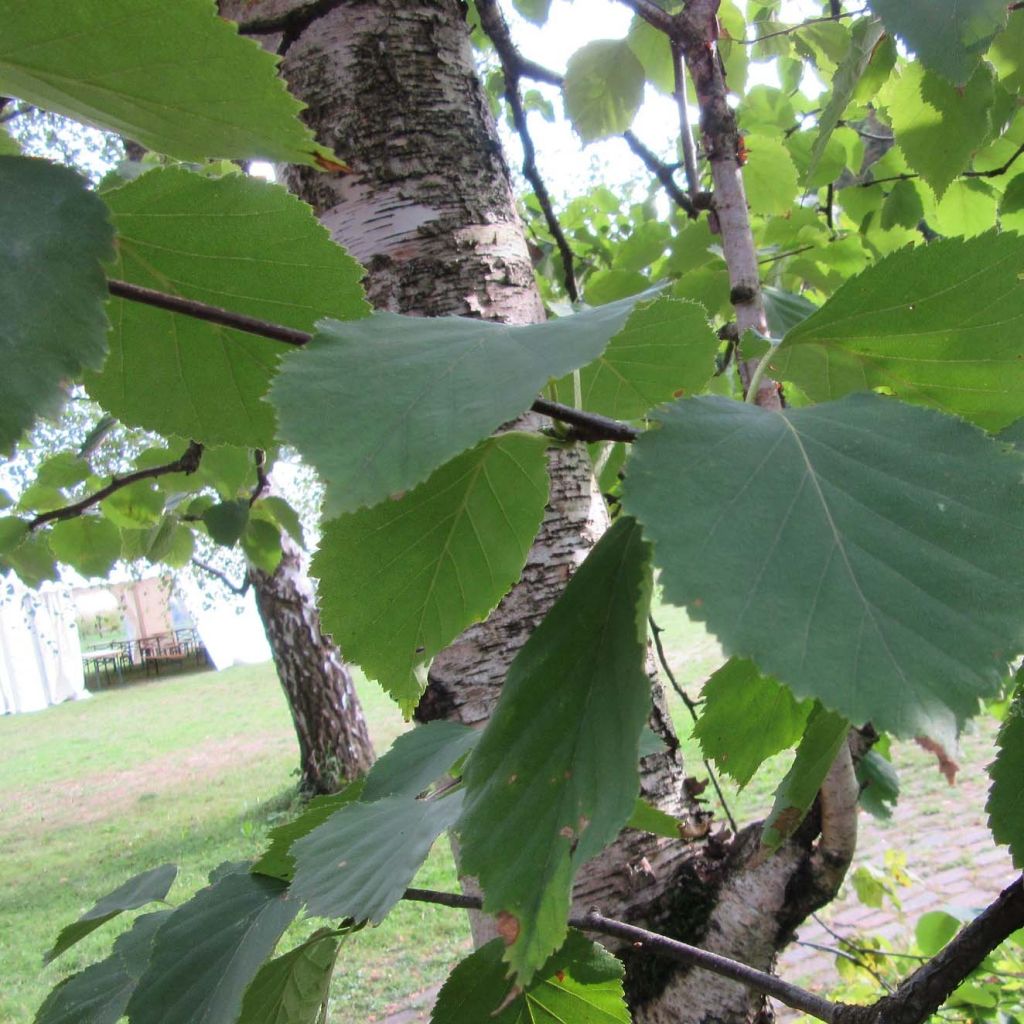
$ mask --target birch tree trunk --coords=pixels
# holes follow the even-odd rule
[[[454,314],[522,324],[544,317],[494,122],[476,74],[459,0],[339,0],[329,3],[294,0],[222,0],[222,11],[283,56],[282,71],[292,91],[308,105],[306,120],[354,173],[342,177],[297,167],[288,171],[289,186],[313,206],[331,234],[367,267],[367,292],[377,308],[428,316]],[[802,916],[834,896],[836,873],[822,874],[822,853],[814,843],[823,814],[814,812],[796,839],[763,864],[756,859],[759,825],[733,838],[720,829],[687,844],[627,830],[614,845],[585,867],[573,898],[581,909],[596,905],[604,912],[767,969]],[[510,662],[608,523],[584,450],[551,455],[551,499],[520,581],[486,623],[473,627],[434,661],[417,718],[445,717],[476,725],[490,716]],[[762,1000],[739,985],[628,949],[617,950],[627,964],[627,993],[637,1022],[745,1021],[763,1014]],[[643,796],[669,813],[698,820],[703,811],[691,795],[663,699],[657,691],[651,721],[668,748],[641,761]],[[827,851],[830,870],[851,853],[841,842]],[[833,800],[833,818],[843,809]]]

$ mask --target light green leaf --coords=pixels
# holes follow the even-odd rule
[[[267,521],[249,517],[240,537],[241,547],[248,561],[267,574],[272,574],[280,563],[282,555],[280,533],[277,527]]]
[[[318,470],[326,485],[325,513],[329,517],[377,503],[424,480],[430,472],[530,407],[543,385],[598,357],[611,337],[621,330],[639,297],[634,297],[541,324],[518,327],[459,317],[428,318],[379,313],[365,320],[322,324],[312,343],[285,359],[270,394],[280,419],[280,437],[295,446]]]
[[[21,542],[3,553],[4,568],[10,567],[29,587],[36,587],[44,581],[58,579],[59,575],[53,553],[49,545],[49,537],[45,531],[39,531],[24,536]],[[14,528],[7,527],[12,533]]]
[[[306,903],[309,915],[380,922],[403,895],[439,835],[456,821],[462,808],[463,794],[459,791],[437,800],[418,800],[404,796],[387,797],[371,803],[354,802],[334,813],[324,823],[293,844],[291,851],[296,866],[291,891],[295,898]]]
[[[757,213],[769,215],[780,215],[788,213],[795,204],[798,187],[798,174],[791,156],[783,143],[779,139],[765,135],[750,135],[745,139],[748,155],[743,173],[744,188],[751,209]]]
[[[806,815],[842,745],[846,740],[849,724],[842,716],[827,711],[819,705],[813,711],[791,767],[777,788],[773,807],[765,823],[762,839],[762,847],[773,852],[793,834]]]
[[[654,406],[684,394],[695,394],[703,389],[715,371],[714,359],[721,342],[709,324],[703,307],[695,303],[663,296],[648,303],[638,304],[624,328],[612,340],[599,358],[580,370],[582,408],[620,419],[632,419],[642,416]],[[554,385],[556,400],[573,405],[574,390],[571,374]]]
[[[294,949],[270,961],[262,967],[246,991],[237,1024],[316,1024],[328,997],[331,979],[340,943],[340,937],[334,932],[318,931],[309,939]]]
[[[243,994],[301,907],[300,902],[289,898],[286,885],[278,880],[237,870],[219,874],[214,882],[171,913],[156,935],[148,965],[128,1003],[128,1016],[134,1024],[194,1024],[200,1021],[234,1021],[240,1012]]]
[[[249,508],[248,501],[244,499],[237,499],[232,501],[219,503],[206,510],[201,517],[213,541],[230,548],[239,540],[248,523],[249,517]]]
[[[968,166],[973,155],[988,138],[991,128],[990,110],[994,101],[994,77],[991,67],[985,64],[978,68],[966,87],[956,87],[917,64],[908,64],[882,88],[880,100],[888,109],[896,141],[911,168],[921,174],[939,199],[956,176]]]
[[[57,522],[50,532],[49,541],[50,548],[58,560],[72,567],[84,577],[105,577],[121,555],[121,536],[118,527],[105,517],[86,514],[73,519]]]
[[[546,1021],[567,1024],[629,1024],[631,1017],[624,1001],[622,964],[610,953],[573,930],[567,940],[538,972],[538,980],[521,991],[515,991],[502,958],[503,948],[501,940],[497,939],[480,948],[456,966],[442,987],[431,1015],[431,1024],[463,1024],[467,1022],[486,1021],[496,1024],[541,1024]]]
[[[666,599],[704,621],[730,654],[752,658],[761,670],[786,683],[797,697],[814,697],[858,724],[870,720],[880,729],[903,736],[930,735],[941,740],[976,710],[979,698],[997,692],[1009,662],[1024,645],[1024,626],[1020,615],[1024,586],[1024,487],[1020,457],[961,420],[872,395],[855,395],[823,405],[773,412],[716,397],[676,402],[656,415],[662,426],[635,443],[624,490],[624,507],[640,520],[654,545]]]
[[[703,705],[694,732],[706,757],[714,759],[720,769],[737,781],[741,787],[748,783],[764,760],[796,743],[803,733],[810,710],[810,702],[797,702],[788,689],[760,673],[753,663],[744,659],[733,658],[715,672],[703,688]]]
[[[884,386],[904,400],[929,405],[969,419],[990,430],[1003,426],[1024,415],[1024,298],[1019,276],[1024,270],[1024,237],[992,233],[969,241],[951,239],[894,253],[843,285],[825,305],[788,333],[769,366],[772,377],[795,382],[813,401],[835,399],[851,392]]]
[[[976,179],[959,179],[951,183],[929,219],[929,226],[944,236],[974,237],[991,231],[995,223],[998,196],[988,184]]]
[[[87,479],[90,474],[89,463],[78,457],[75,452],[66,451],[52,455],[39,464],[35,474],[35,484],[55,488],[69,488]]]
[[[301,546],[305,547],[305,539],[300,519],[294,508],[284,499],[275,495],[269,495],[256,502],[249,513],[255,518],[266,519],[279,527]]]
[[[517,12],[529,21],[536,25],[542,25],[546,22],[550,8],[551,0],[513,0],[513,5]]]
[[[637,770],[639,737],[650,707],[649,681],[644,669],[647,606],[649,601],[648,551],[636,523],[627,517],[619,519],[593,549],[550,612],[526,642],[511,665],[497,707],[465,768],[466,810],[459,824],[463,870],[480,879],[486,911],[508,914],[516,935],[505,956],[520,982],[526,983],[565,937],[573,876],[582,864],[610,842],[633,813],[639,785]]]
[[[896,34],[924,65],[958,85],[964,83],[970,78],[993,39],[1006,23],[1007,7],[1005,0],[872,0],[871,7],[882,20],[889,32]]]
[[[650,280],[638,271],[633,271],[618,269],[600,269],[587,278],[584,288],[585,301],[591,305],[598,306],[639,294],[649,288]]]
[[[543,516],[548,490],[545,437],[514,432],[489,439],[438,469],[429,479],[397,501],[387,501],[325,524],[323,535],[310,572],[320,580],[319,595],[323,626],[350,659],[392,694],[408,715],[414,709],[423,687],[423,666],[473,622],[483,620],[518,579]]]
[[[641,64],[647,79],[657,90],[665,95],[670,96],[675,92],[675,75],[670,43],[666,35],[638,16],[632,19],[626,39],[630,49]]]
[[[643,100],[645,76],[644,67],[633,52],[627,40],[594,40],[573,53],[568,62],[564,79],[563,94],[567,115],[584,143],[622,133],[629,128]]]
[[[53,947],[44,955],[43,962],[48,963],[109,920],[123,912],[139,908],[150,902],[161,900],[165,898],[177,874],[177,867],[172,864],[167,864],[138,874],[101,899],[73,923],[64,927],[58,935]]]
[[[367,776],[362,799],[368,802],[391,796],[416,797],[451,769],[461,757],[474,747],[482,732],[455,721],[438,720],[418,726],[396,738],[391,748],[375,762]]]
[[[309,332],[320,317],[361,317],[366,310],[359,281],[363,270],[333,242],[310,208],[278,186],[240,175],[211,179],[179,169],[154,170],[106,195],[118,232],[118,257],[110,276]],[[214,444],[268,447],[274,437],[274,411],[262,400],[285,346],[280,343],[121,299],[111,301],[111,353],[101,373],[87,376],[89,394],[125,423]]]
[[[114,1024],[122,1018],[129,1000],[146,967],[155,936],[170,916],[171,910],[138,916],[130,930],[116,939],[110,956],[67,978],[51,991],[35,1015],[35,1024]]]
[[[99,506],[105,517],[119,527],[127,529],[134,529],[153,526],[162,519],[167,498],[163,491],[152,480],[141,480],[120,489],[101,501]]]
[[[1024,691],[1019,686],[1001,727],[997,742],[998,749],[995,760],[988,768],[992,784],[986,807],[989,817],[989,825],[996,843],[1008,845],[1016,868],[1024,867]]]
[[[631,271],[639,271],[648,267],[666,253],[671,243],[671,234],[668,224],[658,221],[650,220],[638,224],[621,245],[615,254],[613,265],[616,269]]]
[[[0,155],[0,235],[5,241],[0,253],[0,365],[0,456],[5,455],[38,415],[56,415],[63,401],[62,381],[79,376],[85,366],[98,367],[105,357],[107,320],[102,306],[108,292],[101,264],[113,257],[113,232],[103,202],[86,188],[86,182],[73,171],[40,160]],[[16,8],[36,16],[34,6]],[[8,26],[4,21],[4,39],[8,39]]]
[[[4,31],[0,55],[0,92],[123,136],[183,160],[200,161],[206,158],[259,158],[289,163],[312,164],[316,153],[332,155],[314,142],[312,132],[297,119],[302,105],[287,92],[275,69],[279,59],[264,51],[257,42],[239,36],[235,24],[219,17],[215,4],[207,0],[178,0],[172,5],[146,0],[81,0],[70,6],[58,0],[34,0],[31,4],[2,0],[0,10]]]
[[[923,955],[927,957],[933,956],[941,950],[960,929],[962,922],[952,915],[943,911],[931,911],[922,915],[918,920],[915,926],[915,940]]]
[[[0,518],[0,555],[5,555],[13,550],[25,540],[28,527],[28,521],[17,517],[5,516]]]
[[[674,817],[652,805],[642,798],[637,798],[633,813],[627,822],[626,827],[677,840],[681,837],[681,827],[683,823]]]
[[[903,180],[893,184],[882,208],[880,222],[883,229],[888,231],[897,226],[914,230],[925,214],[921,196],[913,181]]]

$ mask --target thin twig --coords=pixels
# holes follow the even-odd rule
[[[1006,174],[1014,164],[1024,153],[1024,144],[1021,144],[1013,154],[1001,165],[995,168],[983,170],[967,170],[959,173],[958,177],[969,178],[983,178],[996,177]],[[916,179],[921,175],[911,172],[905,172],[898,174],[884,177],[858,183],[858,187],[864,188],[885,183]]]
[[[697,219],[698,211],[691,199],[679,187],[674,180],[671,169],[664,163],[636,137],[632,130],[627,130],[622,137],[647,168],[658,180],[668,195],[679,208],[683,210],[690,219]]]
[[[764,34],[753,39],[744,39],[735,41],[743,45],[753,45],[765,40],[793,33],[815,24],[835,21],[841,18],[848,18],[858,16],[867,12],[868,8],[864,7],[853,11],[808,19],[802,22],[783,29]]]
[[[296,346],[306,345],[313,337],[308,333],[226,310],[193,300],[184,299],[110,278],[108,285],[111,294],[133,301],[230,327],[248,333]],[[639,435],[638,431],[626,423],[594,413],[589,413],[555,402],[539,398],[530,405],[532,410],[576,427],[578,439],[591,441],[604,440],[633,442]]]
[[[851,962],[871,975],[887,992],[892,993],[894,988],[883,975],[861,958],[841,948],[828,946],[822,944],[804,940],[795,940],[794,944],[800,946],[831,954]]]
[[[817,248],[814,244],[808,244],[803,246],[768,257],[758,258],[758,264],[765,264],[773,262]]]
[[[114,476],[109,484],[77,502],[39,514],[27,524],[30,532],[49,522],[69,520],[80,516],[87,510],[118,491],[137,482],[176,473],[192,474],[198,469],[204,446],[193,440],[179,459],[166,464],[133,472],[120,477]]]
[[[254,460],[256,476],[256,483],[250,495],[249,502],[250,508],[265,494],[269,486],[269,482],[266,471],[266,452],[262,449],[258,448],[254,450]]]
[[[671,685],[686,707],[695,723],[698,719],[696,704],[679,684],[669,664],[660,636],[663,630],[650,614],[648,619],[657,655],[661,666]],[[708,758],[702,756],[702,762],[734,834],[738,834],[739,830],[737,823],[726,800],[722,789]]]
[[[684,168],[690,197],[696,196],[700,189],[700,181],[696,164],[695,151],[688,113],[684,59],[681,48],[675,40],[669,42],[672,58],[674,82],[673,97],[677,105],[680,129],[680,138],[683,154]]]
[[[671,15],[654,0],[621,0],[625,5],[633,10],[642,19],[671,37],[676,29],[675,18]]]
[[[194,556],[191,560],[191,564],[217,579],[232,592],[239,596],[244,596],[248,590],[250,585],[250,581],[247,577],[243,584],[237,585],[222,571],[204,562]]]

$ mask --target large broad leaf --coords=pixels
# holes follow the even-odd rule
[[[842,716],[827,711],[819,705],[810,716],[805,733],[797,750],[793,764],[777,788],[773,807],[765,824],[762,836],[762,846],[772,852],[793,834],[808,812],[847,735],[849,724]]]
[[[989,825],[996,843],[1008,844],[1016,867],[1024,867],[1024,690],[1018,688],[999,733],[997,758],[989,767],[992,785],[986,808],[989,815]]]
[[[57,0],[0,0],[0,22],[5,26],[0,51],[0,92],[113,132],[180,159],[198,161],[208,157],[257,158],[312,165],[316,153],[330,156],[296,117],[303,105],[289,95],[276,73],[277,60],[253,41],[239,37],[235,25],[219,17],[212,0],[178,0],[170,5],[152,0],[78,0],[70,5]]]
[[[113,233],[103,201],[87,190],[85,181],[71,170],[44,161],[13,156],[0,156],[0,262],[0,364],[0,455],[6,455],[20,435],[39,414],[55,414],[62,404],[62,381],[79,376],[84,366],[99,367],[106,351],[105,281],[101,264],[113,257]]]
[[[415,797],[440,778],[475,745],[481,735],[481,731],[454,721],[437,720],[417,727],[396,738],[391,748],[375,762],[366,779],[363,798],[367,802],[390,796],[404,796]]]
[[[426,481],[398,501],[386,502],[327,523],[310,572],[320,579],[319,594],[323,625],[350,660],[395,696],[407,715],[413,711],[425,683],[424,665],[472,623],[484,619],[518,579],[543,516],[549,490],[544,436],[508,433],[486,441],[441,467]]]
[[[963,84],[969,79],[993,39],[1006,23],[1007,7],[1005,0],[871,0],[871,7],[882,19],[887,30],[897,35],[925,66],[941,74],[955,84]]]
[[[335,932],[318,932],[301,945],[266,964],[258,973],[246,992],[237,1024],[316,1024],[327,1000],[331,978],[341,939]]]
[[[770,373],[777,378],[793,381],[813,400],[834,399],[854,391],[884,386],[904,400],[930,405],[995,430],[1024,415],[1024,289],[1019,278],[1024,269],[1024,237],[992,233],[968,241],[951,239],[897,252],[844,284],[826,304],[789,332],[770,363]]]
[[[289,898],[285,883],[243,869],[229,868],[217,874],[214,883],[174,910],[155,937],[150,963],[129,1001],[128,1014],[133,1024],[192,1024],[237,1019],[244,992],[298,912],[301,903]]]
[[[664,296],[637,307],[625,327],[616,335],[599,358],[579,371],[581,408],[621,419],[633,419],[643,415],[654,406],[679,396],[699,393],[714,373],[714,359],[721,342],[709,325],[704,309],[697,304]],[[563,403],[574,404],[574,383],[571,375],[557,382],[555,398]]]
[[[881,90],[880,98],[888,109],[896,141],[911,167],[922,175],[940,199],[957,174],[967,167],[973,155],[988,137],[991,127],[990,110],[994,101],[994,73],[987,63],[978,68],[966,87],[955,86],[917,64],[909,64]]]
[[[379,924],[404,893],[439,835],[457,820],[463,803],[461,791],[438,799],[418,800],[403,796],[388,797],[371,803],[353,803],[337,812],[324,823],[294,844],[291,850],[297,864],[291,890],[295,897],[307,903],[310,915],[355,919]]]
[[[330,238],[309,207],[277,186],[240,175],[211,179],[176,168],[150,172],[105,196],[118,230],[118,259],[111,269],[112,277],[308,331],[321,316],[360,317],[367,311],[359,281],[363,270]],[[87,378],[89,393],[125,423],[207,442],[267,447],[274,437],[274,411],[262,400],[284,347],[280,343],[118,298],[111,302],[111,353],[102,371]]]
[[[714,759],[721,770],[732,777],[742,786],[747,784],[765,759],[796,743],[802,735],[810,709],[810,702],[797,702],[787,688],[762,675],[754,664],[748,660],[733,658],[714,673],[703,688],[701,714],[693,730],[706,757]]]
[[[617,521],[588,556],[561,597],[512,662],[498,706],[465,769],[466,809],[460,824],[463,870],[479,878],[484,894],[484,910],[504,914],[511,941],[506,956],[520,982],[526,983],[565,937],[573,877],[580,865],[610,842],[633,813],[638,790],[638,743],[650,704],[649,681],[644,669],[649,592],[648,551],[636,523],[627,517]]]
[[[60,561],[72,567],[84,577],[102,577],[107,575],[121,554],[121,535],[117,526],[105,517],[90,515],[84,515],[79,517],[57,523],[53,528],[49,538],[51,550]]]
[[[958,721],[974,713],[980,696],[996,692],[1011,660],[1024,644],[1024,478],[1021,458],[963,421],[873,395],[855,395],[829,404],[776,412],[713,397],[675,403],[657,415],[662,427],[643,436],[633,449],[623,500],[653,542],[667,599],[705,621],[729,653],[752,658],[762,671],[789,685],[798,697],[813,696],[850,719],[905,736],[929,734],[946,740]]]
[[[130,998],[146,968],[155,935],[171,915],[171,910],[139,916],[129,930],[115,941],[111,955],[62,981],[47,997],[37,1012],[34,1024],[114,1024],[122,1018]]]
[[[501,940],[494,940],[472,954],[455,967],[440,991],[431,1016],[431,1024],[463,1024],[467,1022],[486,1021],[496,1024],[540,1024],[545,1021],[566,1024],[628,1024],[631,1018],[623,996],[623,966],[611,953],[572,930],[565,943],[538,972],[538,980],[523,989],[518,989],[508,977]]]
[[[644,67],[634,54],[627,40],[596,40],[587,44],[572,55],[567,65],[563,89],[566,112],[584,143],[622,133],[629,128],[643,101],[645,74]]]
[[[54,945],[44,956],[44,963],[48,963],[107,921],[125,911],[136,909],[150,902],[164,899],[177,874],[177,867],[172,864],[167,864],[138,874],[101,899],[75,922],[64,927],[59,934]]]
[[[633,297],[542,324],[517,327],[461,317],[427,318],[378,313],[366,320],[322,324],[312,343],[285,359],[270,394],[279,416],[281,438],[295,446],[318,470],[327,487],[325,506],[328,518],[375,503],[422,482],[430,472],[528,409],[544,385],[597,358],[614,335],[621,330],[640,296]]]

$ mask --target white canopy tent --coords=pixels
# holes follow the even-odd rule
[[[82,659],[74,606],[67,588],[58,584],[46,584],[39,590],[30,590],[13,575],[0,582],[0,713],[6,714],[40,710],[51,705],[90,696],[85,688]]]
[[[183,573],[179,579],[177,588],[194,623],[211,661],[218,671],[232,666],[261,663],[271,659],[272,655],[251,588],[243,597],[211,600]]]

